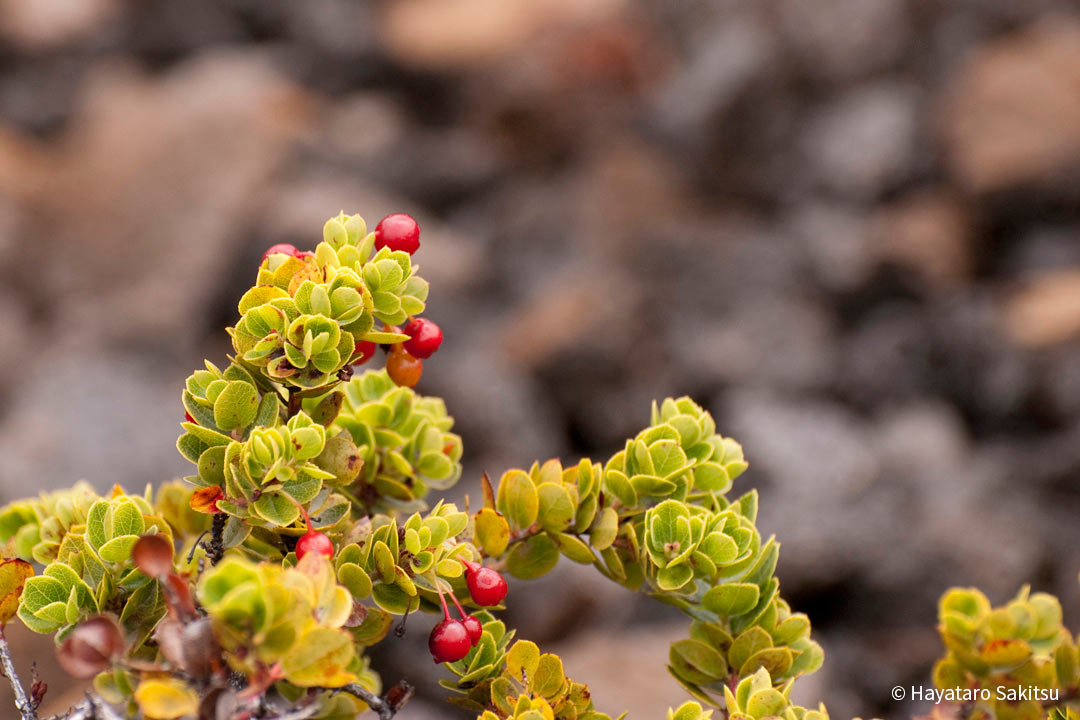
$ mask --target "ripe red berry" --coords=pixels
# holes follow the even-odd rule
[[[471,615],[467,615],[461,622],[467,630],[471,645],[474,646],[480,641],[483,633],[483,629],[481,624],[477,618]]]
[[[471,649],[471,643],[469,633],[465,625],[460,621],[447,617],[434,627],[429,637],[429,648],[435,663],[455,662],[465,657]]]
[[[383,218],[377,225],[375,229],[375,246],[377,250],[387,246],[393,251],[403,251],[413,255],[420,246],[420,228],[414,219],[406,213],[394,213]]]
[[[354,354],[351,365],[359,365],[367,362],[374,356],[376,349],[376,344],[371,341],[362,341],[355,343]]]
[[[468,632],[471,645],[475,646],[481,639],[483,632],[482,626],[478,619],[466,612],[452,591],[450,595],[462,619],[461,621],[466,628]],[[440,594],[440,598],[445,608],[445,599]]]
[[[301,560],[310,553],[320,554],[330,559],[334,552],[333,544],[327,535],[314,529],[308,512],[303,505],[287,494],[285,495],[299,510],[307,527],[307,532],[298,539],[295,548],[297,559]]]
[[[189,412],[185,411],[185,420],[190,423],[197,424],[198,424],[194,418],[193,418]]]
[[[402,343],[405,350],[416,358],[427,359],[438,350],[443,340],[443,334],[439,326],[432,321],[424,318],[411,318],[402,329],[410,338]]]
[[[422,361],[398,346],[394,346],[387,359],[386,369],[390,377],[395,384],[411,388],[416,386],[422,376]]]
[[[317,554],[321,554],[328,558],[332,557],[334,550],[333,545],[328,536],[323,533],[313,529],[309,529],[297,542],[295,550],[298,560],[313,552]]]
[[[472,598],[475,603],[482,606],[494,606],[500,604],[506,596],[508,588],[505,580],[500,573],[490,568],[463,560],[466,566],[466,582]]]
[[[265,261],[270,254],[280,253],[296,257],[298,250],[294,245],[287,243],[280,243],[272,246],[265,252],[261,261]]]

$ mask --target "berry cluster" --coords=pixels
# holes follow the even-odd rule
[[[411,317],[403,328],[389,325],[385,328],[387,332],[406,335],[408,339],[403,342],[382,346],[388,353],[386,365],[388,374],[396,384],[411,388],[416,386],[422,376],[423,362],[438,350],[443,340],[443,333],[437,324],[427,319]],[[392,251],[401,251],[413,255],[420,248],[420,227],[413,217],[404,213],[394,213],[383,218],[377,225],[374,232],[376,250],[387,248]],[[290,243],[280,243],[272,246],[263,254],[262,261],[275,254],[280,254],[300,259],[315,258],[315,254],[309,251],[300,251]],[[375,341],[356,341],[350,365],[363,365],[374,357],[377,347]]]
[[[437,587],[445,618],[434,627],[429,637],[429,649],[435,663],[455,662],[465,657],[471,648],[480,641],[483,631],[478,619],[466,612],[452,592],[450,595],[462,619],[457,621],[451,618],[443,590]],[[507,585],[505,580],[497,571],[472,562],[461,560],[466,567],[466,582],[473,602],[478,605],[487,607],[499,605],[507,595]]]

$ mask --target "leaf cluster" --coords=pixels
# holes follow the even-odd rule
[[[1045,717],[1046,711],[1038,699],[1012,701],[998,698],[998,687],[1015,689],[1033,687],[1056,690],[1062,698],[1076,689],[1080,680],[1080,657],[1076,640],[1063,625],[1061,605],[1057,598],[1045,593],[1032,593],[1025,585],[1013,599],[1001,606],[993,608],[983,592],[973,588],[952,588],[939,601],[939,632],[947,652],[934,666],[934,683],[941,689],[972,688],[987,689],[990,700],[979,700],[976,706],[1004,720],[1025,720]]]

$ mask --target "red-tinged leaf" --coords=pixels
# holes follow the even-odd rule
[[[34,575],[33,568],[28,562],[14,558],[0,559],[0,627],[2,627],[16,614],[26,580]]]
[[[218,508],[217,502],[225,497],[223,491],[220,486],[216,485],[197,489],[193,494],[190,500],[190,504],[191,508],[198,512],[206,514],[215,514],[221,512]]]
[[[67,673],[77,678],[88,679],[109,668],[114,657],[118,656],[124,649],[124,641],[122,631],[114,620],[108,616],[100,615],[86,620],[74,629],[57,651],[59,662]]]
[[[495,509],[495,496],[490,479],[487,473],[484,472],[481,479],[482,491],[484,503],[484,507]]]
[[[165,591],[166,601],[171,611],[182,619],[189,620],[197,616],[196,610],[192,599],[190,587],[185,579],[175,572],[171,572],[162,580]]]
[[[132,551],[132,559],[139,570],[149,577],[160,578],[173,571],[173,557],[174,549],[172,544],[165,536],[158,534],[142,536],[135,544]]]

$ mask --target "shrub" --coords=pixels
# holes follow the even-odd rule
[[[459,480],[463,448],[443,401],[413,391],[423,357],[438,349],[442,331],[422,315],[429,288],[411,261],[419,242],[379,241],[358,215],[330,218],[314,252],[277,245],[261,260],[254,286],[240,298],[228,365],[207,364],[188,378],[181,395],[185,418],[176,448],[192,463],[192,475],[138,495],[117,487],[101,497],[88,484],[11,503],[0,511],[0,538],[7,546],[0,568],[0,624],[17,618],[33,631],[53,635],[65,670],[93,682],[93,691],[70,717],[347,719],[368,708],[389,719],[406,703],[413,691],[405,680],[386,689],[365,654],[415,611],[444,614],[429,643],[436,659],[445,662],[448,699],[485,720],[605,720],[584,683],[567,678],[560,658],[515,635],[498,617],[506,590],[500,571],[525,582],[548,573],[562,560],[591,566],[607,579],[676,607],[688,617],[687,636],[670,644],[668,669],[694,699],[668,713],[668,719],[823,720],[828,713],[791,704],[792,684],[824,662],[808,618],[783,600],[775,573],[780,545],[757,530],[758,493],[733,494],[733,483],[748,467],[739,443],[718,433],[711,415],[686,396],[654,404],[647,425],[607,460],[564,465],[557,459],[506,471],[495,484],[483,476],[481,506],[474,511],[432,498]],[[941,599],[940,627],[947,653],[933,671],[938,687],[960,690],[1033,687],[1055,690],[1055,700],[957,698],[954,715],[972,718],[1074,718],[1080,657],[1054,597],[1027,592],[997,609],[978,591],[956,589]],[[23,720],[36,718],[43,687],[22,688],[0,631],[0,654]],[[353,369],[370,361],[379,345],[410,374]]]

